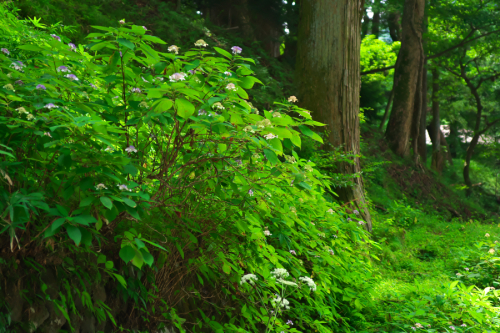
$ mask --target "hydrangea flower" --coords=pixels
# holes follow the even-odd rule
[[[289,319],[286,323],[286,325],[293,326],[294,325],[292,321],[290,320]]]
[[[457,329],[453,326],[449,326],[450,329],[454,330]]]
[[[128,189],[127,185],[121,184],[122,185],[117,185],[119,189],[119,190],[124,191],[129,191],[130,193],[131,189]]]
[[[27,120],[33,120],[35,117],[30,113],[28,113],[27,118]]]
[[[278,136],[273,134],[274,133],[270,133],[266,135],[263,136],[268,140],[273,139],[275,138],[278,138]]]
[[[331,214],[335,213],[334,212],[332,208],[330,208],[327,212]]]
[[[72,43],[68,43],[68,47],[69,46],[71,50],[76,51],[76,45]]]
[[[217,102],[213,104],[212,107],[214,109],[218,109],[222,110],[226,108],[219,102]]]
[[[279,307],[283,308],[288,309],[290,308],[289,303],[289,301],[284,298],[279,297],[281,296],[276,296],[276,298],[271,301],[273,306],[273,307],[277,308],[276,307],[280,308]]]
[[[44,106],[44,107],[48,109],[57,108],[58,106],[52,103],[49,103]]]
[[[172,45],[168,47],[168,51],[173,53],[178,54],[178,53],[180,49],[181,48],[175,45]]]
[[[6,48],[1,48],[0,51],[8,55],[10,54],[10,51]]]
[[[459,326],[463,327],[467,327],[468,326],[464,323]]]
[[[255,274],[247,274],[243,276],[240,281],[240,285],[246,284],[247,283],[253,285],[255,284],[255,281],[259,280]]]
[[[469,271],[469,268],[465,268],[466,271]]]
[[[61,38],[58,36],[54,34],[51,34],[50,36],[59,41],[61,41]]]
[[[281,113],[277,112],[274,112],[273,115],[274,118],[281,118],[282,116],[281,117]]]
[[[289,252],[294,255],[296,255],[296,251],[294,250],[290,250]]]
[[[494,249],[490,249],[488,252],[491,254],[494,254],[495,252],[495,250]]]
[[[423,325],[419,323],[417,323],[416,322],[415,327],[419,328],[423,328]]]
[[[57,69],[58,72],[66,72],[70,73],[72,71],[65,66],[59,66]]]
[[[119,21],[119,24],[123,25],[124,23],[125,25],[125,20],[123,19]]]
[[[294,96],[290,96],[288,99],[289,102],[295,102],[293,103],[298,102],[298,99]]]
[[[315,283],[311,278],[307,277],[299,277],[299,280],[306,284],[310,289],[312,291],[316,291],[317,287]]]
[[[334,251],[331,249],[329,249],[329,251],[330,255],[334,255]]]
[[[208,114],[207,113],[204,109],[200,109],[198,112],[198,115],[201,116]]]
[[[146,30],[149,30],[144,26],[142,26],[144,30],[148,31]]]
[[[254,195],[254,192],[250,189],[248,192],[249,195],[252,196]]]
[[[133,88],[132,87],[131,92],[136,93],[141,93],[141,89],[139,88]]]
[[[15,110],[18,111],[20,115],[23,114],[29,114],[28,110],[27,112],[26,109],[24,107],[20,107]]]
[[[39,89],[43,90],[46,90],[46,87],[42,84],[38,84],[36,87],[36,89],[41,90]]]
[[[231,49],[234,55],[235,54],[240,54],[242,52],[242,48],[238,46],[233,46]]]
[[[232,76],[232,75],[229,71],[225,71],[224,74],[227,76]]]
[[[3,86],[4,89],[11,90],[15,91],[14,86],[13,88],[12,84],[7,84]]]
[[[359,211],[358,210],[354,210],[353,212],[355,215],[359,215]]]
[[[359,221],[358,223],[359,225],[363,225],[366,223],[363,221]]]
[[[79,79],[73,74],[68,74],[64,76],[66,77],[72,81],[78,81]]]
[[[51,134],[49,133],[51,132],[44,132],[43,134],[44,136],[48,136],[48,137],[52,138]]]
[[[107,152],[113,152],[114,150],[114,148],[110,146],[109,146],[104,150]]]
[[[14,84],[19,85],[24,85],[24,82],[21,80],[16,80],[14,83]]]
[[[232,91],[236,91],[237,89],[237,88],[234,83],[229,83],[226,87],[226,89]]]
[[[252,128],[251,126],[246,126],[243,130],[244,132],[248,132],[255,133],[255,132]]]
[[[198,47],[205,47],[209,45],[203,40],[201,39],[197,41],[196,41],[194,45]]]
[[[489,233],[487,233],[486,232],[485,237],[490,237]]]
[[[108,189],[107,188],[103,183],[101,183],[96,186],[96,190]]]
[[[264,231],[264,235],[267,236],[271,236],[272,234],[271,233],[267,228],[266,226],[266,229]]]
[[[88,84],[94,89],[98,89],[94,84],[90,83]]]
[[[169,75],[170,82],[174,82],[181,81],[185,80],[186,74],[184,73],[175,73],[170,76]]]
[[[134,152],[132,153],[137,153],[137,149],[133,146],[132,145],[128,147],[124,150],[127,152],[130,153]]]
[[[17,62],[13,62],[10,66],[16,70],[21,71],[22,71],[22,68],[26,66],[20,61],[15,61]]]
[[[456,273],[456,277],[457,276],[459,277],[463,275],[460,273]]]

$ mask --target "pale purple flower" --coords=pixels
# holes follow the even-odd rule
[[[454,330],[457,329],[453,326],[449,326],[450,329]]]
[[[469,271],[469,268],[465,268],[466,271]]]
[[[17,70],[21,71],[23,67],[25,67],[23,63],[20,61],[16,61],[11,64],[11,68],[12,67],[16,70]]]
[[[119,51],[120,57],[123,57],[123,55],[121,51]]]
[[[96,190],[108,189],[107,188],[103,183],[101,183],[96,186]]]
[[[333,238],[337,239],[338,237],[338,236],[334,234],[333,237]]]
[[[0,51],[8,55],[10,54],[10,51],[9,50],[5,48],[1,48],[0,50],[2,50]]]
[[[290,250],[289,252],[294,255],[296,255],[296,254],[295,250]]]
[[[141,26],[145,29],[143,30],[148,30],[145,26]]]
[[[233,76],[231,75],[233,74],[228,71],[227,71],[223,73],[227,76]]]
[[[68,47],[69,46],[71,50],[76,51],[76,45],[72,43],[68,43]]]
[[[68,72],[68,73],[72,71],[65,66],[59,66],[57,69],[58,72]]]
[[[78,81],[79,79],[73,74],[68,74],[64,76],[66,77],[72,81]]]
[[[16,85],[24,85],[24,82],[22,80],[18,80],[14,82]]]
[[[348,216],[347,221],[351,221],[353,220],[349,217]]]
[[[125,25],[125,20],[123,19],[119,21],[119,24],[123,25],[124,23]]]
[[[207,113],[204,109],[200,109],[198,112],[199,117],[200,116],[208,114]]]
[[[131,191],[131,189],[128,189],[127,185],[126,185],[120,184],[122,185],[117,185],[119,189],[119,190],[124,191]]]
[[[412,330],[416,331],[417,330],[416,327],[411,327]]]
[[[131,92],[140,93],[141,93],[141,92],[140,88],[133,88],[132,87]]]
[[[254,192],[250,189],[248,192],[249,195],[252,196],[254,195]]]
[[[51,138],[53,137],[51,135],[50,132],[44,132],[45,133],[42,135],[47,136]]]
[[[51,34],[50,36],[59,41],[61,41],[61,38],[58,36],[54,34]]]
[[[52,109],[52,108],[56,108],[59,106],[56,106],[56,105],[52,103],[49,103],[45,105],[45,108]]]
[[[233,51],[233,54],[240,54],[242,52],[242,48],[238,46],[234,46],[230,49]]]
[[[41,90],[39,89],[43,90],[46,90],[46,87],[42,84],[38,84],[36,87],[36,89]]]
[[[170,82],[174,82],[181,81],[185,80],[186,73],[175,73],[170,76],[169,75]]]
[[[290,320],[289,319],[286,323],[286,325],[288,325],[293,326],[293,322]]]
[[[195,70],[188,70],[189,73],[194,75],[196,73]]]
[[[89,85],[94,89],[98,89],[97,88],[94,84],[90,83]]]
[[[359,225],[363,225],[366,223],[362,221],[359,221],[358,223]]]
[[[330,249],[329,250],[330,255],[334,255],[334,251]]]
[[[238,164],[236,165],[242,165],[242,161],[239,159],[238,159],[234,161]]]
[[[354,210],[353,212],[355,215],[359,215],[359,211],[358,210]]]
[[[464,323],[459,326],[463,327],[467,327],[468,326]]]
[[[137,153],[137,149],[133,146],[132,145],[128,147],[124,150],[129,153],[134,152],[132,153]]]

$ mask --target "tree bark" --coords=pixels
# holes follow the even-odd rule
[[[382,131],[386,121],[389,114],[390,107],[391,107],[394,94],[394,89],[391,89],[391,90],[387,104],[385,110],[383,118],[379,126],[379,129]]]
[[[371,34],[376,36],[376,38],[378,38],[380,33],[380,20],[381,16],[380,9],[380,0],[375,0],[374,3],[373,10],[374,8],[374,13],[372,19],[372,21]]]
[[[391,39],[394,41],[400,41],[401,39],[401,32],[402,28],[400,23],[401,15],[399,12],[394,12],[389,14],[387,18]]]
[[[406,0],[403,14],[402,39],[401,48],[398,55],[394,76],[394,95],[393,106],[386,132],[386,136],[390,148],[399,156],[408,156],[410,149],[410,134],[415,134],[413,130],[412,121],[414,117],[415,105],[415,94],[422,89],[417,89],[418,78],[421,74],[423,50],[422,49],[422,21],[424,13],[425,0]]]
[[[296,71],[299,90],[299,98],[301,106],[312,111],[314,119],[327,125],[329,143],[334,147],[341,147],[347,154],[359,155],[360,147],[359,113],[361,18],[363,7],[363,1],[357,0],[305,0],[301,1],[298,46],[297,66]],[[352,209],[357,209],[366,223],[367,230],[371,231],[371,217],[365,201],[363,181],[360,174],[360,167],[359,158],[355,157],[354,163],[342,163],[338,165],[340,173],[352,175],[353,186],[336,189],[341,200],[348,203]]]
[[[432,72],[433,81],[432,88],[432,113],[433,117],[430,125],[432,134],[431,138],[432,142],[433,149],[431,167],[436,171],[441,174],[443,167],[443,154],[441,153],[440,116],[439,93],[439,72],[437,68],[434,68]]]
[[[422,103],[421,104],[420,127],[419,135],[418,140],[418,153],[422,161],[425,165],[427,162],[427,148],[426,137],[427,115],[427,62],[425,59],[422,72],[422,83],[421,87],[422,91],[421,96]]]

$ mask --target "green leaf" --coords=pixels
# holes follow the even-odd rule
[[[161,98],[163,99],[156,101],[153,105],[153,106],[152,110],[156,112],[165,112],[169,110],[173,105],[173,102],[169,99],[165,98]]]
[[[101,203],[107,208],[110,209],[114,206],[113,205],[111,199],[105,196],[101,197],[100,198]]]
[[[264,153],[266,157],[269,161],[272,164],[270,165],[275,165],[279,163],[280,162],[276,155],[273,151],[268,149],[264,149]]]
[[[306,126],[304,125],[298,125],[299,128],[303,134],[312,138],[312,139],[317,141],[323,143],[323,141],[321,137],[316,133]]]
[[[135,249],[128,245],[124,246],[126,247],[121,248],[119,255],[122,260],[127,263],[131,261],[135,256]]]
[[[117,41],[119,44],[132,50],[134,50],[135,46],[132,42],[126,39],[122,38],[118,38]]]
[[[190,102],[184,99],[180,98],[175,100],[175,104],[177,112],[178,115],[185,119],[189,118],[194,112],[195,110],[195,106]]]
[[[138,171],[136,167],[134,165],[130,164],[124,166],[124,172],[128,174],[130,174],[134,176],[136,175]]]
[[[113,262],[111,261],[107,261],[105,264],[106,269],[112,269],[114,266]]]
[[[106,262],[106,256],[104,254],[100,254],[98,257],[97,262],[97,264],[101,264]]]
[[[78,228],[74,226],[68,225],[66,228],[68,235],[75,243],[77,246],[79,245],[81,241],[82,235],[79,229],[80,228]]]
[[[38,46],[30,44],[25,44],[27,45],[22,45],[17,47],[18,49],[30,51],[35,51],[35,52],[39,51],[43,51],[44,49]]]
[[[220,54],[230,59],[232,59],[232,55],[228,52],[220,48],[216,47],[214,47],[214,50]]]
[[[151,267],[153,265],[154,261],[154,259],[152,255],[143,249],[140,250],[140,251],[143,257],[145,263],[149,265]]]
[[[122,198],[123,202],[129,206],[133,208],[135,208],[137,206],[136,202],[135,202],[132,200],[128,198]]]
[[[260,80],[252,76],[246,76],[242,78],[240,78],[240,82],[239,85],[244,88],[247,89],[251,89],[255,83],[258,83],[263,84]]]
[[[84,207],[88,206],[92,203],[95,198],[93,197],[88,197],[86,198],[85,198],[80,202],[79,207]]]
[[[225,261],[222,268],[223,270],[226,274],[230,274],[231,268],[231,266],[226,262]]]
[[[119,282],[122,286],[122,287],[127,288],[127,284],[125,280],[121,275],[114,273],[113,274],[115,277]]]

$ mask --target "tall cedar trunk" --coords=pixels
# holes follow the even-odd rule
[[[401,39],[401,32],[402,28],[400,23],[401,15],[399,12],[394,12],[389,14],[387,18],[391,39],[394,41],[400,41]]]
[[[299,85],[299,99],[302,107],[313,111],[313,116],[316,120],[326,124],[329,132],[328,140],[335,147],[342,146],[345,152],[356,155],[360,152],[359,108],[360,80],[360,31],[363,2],[359,0],[301,0],[298,46],[297,67],[297,77]],[[339,170],[344,174],[352,174],[353,186],[337,189],[337,193],[342,201],[350,203],[352,209],[356,208],[362,216],[366,223],[367,230],[371,231],[371,217],[366,205],[363,182],[359,174],[361,170],[359,158],[355,158],[355,163],[340,163]]]
[[[418,152],[423,163],[425,164],[427,161],[427,150],[426,135],[427,103],[427,60],[424,60],[422,75],[422,88],[421,98],[422,102],[421,105],[420,128],[418,140]]]
[[[432,113],[433,117],[430,125],[432,134],[431,138],[432,142],[433,149],[431,166],[435,170],[441,174],[443,167],[443,155],[441,152],[441,135],[435,135],[440,133],[440,116],[439,93],[439,72],[437,68],[434,68],[432,72],[433,81],[432,90]]]
[[[391,89],[389,97],[385,110],[383,118],[379,126],[379,129],[382,131],[386,121],[389,114],[390,107],[391,107],[394,94],[394,89]]]
[[[391,148],[398,156],[408,156],[410,149],[410,135],[412,134],[418,134],[420,122],[415,126],[411,126],[414,118],[415,100],[415,94],[422,89],[417,89],[417,84],[421,73],[423,52],[421,43],[422,31],[422,20],[424,12],[425,0],[406,0],[404,10],[402,22],[402,41],[396,64],[394,76],[394,95],[393,106],[386,132],[386,137]],[[421,110],[417,108],[417,113],[420,114]],[[417,133],[415,133],[415,128],[418,128]],[[417,104],[421,105],[421,101]]]
[[[413,155],[414,163],[419,166],[419,141],[421,124],[422,106],[422,99],[423,91],[422,93],[423,70],[423,63],[421,63],[418,70],[419,75],[418,76],[417,84],[415,93],[414,102],[413,118],[411,124],[411,134]]]

